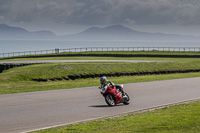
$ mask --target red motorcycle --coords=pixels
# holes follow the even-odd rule
[[[119,103],[124,103],[122,104],[128,105],[130,103],[130,99],[127,93],[124,92],[125,98],[123,98],[122,93],[119,89],[116,88],[121,87],[122,91],[123,89],[123,85],[118,85],[118,87],[115,86],[111,87],[110,84],[108,84],[104,87],[100,89],[102,90],[100,91],[101,93],[105,98],[106,103],[110,106],[114,106]]]

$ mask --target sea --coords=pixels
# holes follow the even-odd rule
[[[0,40],[0,54],[3,53],[17,52],[30,51],[49,50],[56,49],[60,49],[77,48],[96,47],[200,47],[200,41],[167,41],[157,40],[153,41],[135,40],[89,40],[91,41],[85,40],[38,40]]]

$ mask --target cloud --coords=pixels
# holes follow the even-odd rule
[[[199,13],[200,7],[200,0],[133,0],[71,0],[22,0],[0,0],[0,21],[7,21],[15,23],[31,23],[38,22],[36,23],[44,22],[61,23],[83,25],[106,25],[120,23],[125,23],[141,25],[153,24],[157,25],[166,24],[196,25],[200,25],[200,17]]]

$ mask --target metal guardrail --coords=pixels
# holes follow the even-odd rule
[[[76,48],[60,49],[58,48],[50,50],[46,50],[32,51],[14,52],[6,53],[0,53],[0,58],[13,57],[19,56],[34,55],[51,54],[56,54],[66,52],[83,52],[100,51],[169,51],[176,52],[174,51],[191,52],[200,52],[200,47],[87,47],[85,48]]]

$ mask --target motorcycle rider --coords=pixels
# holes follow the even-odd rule
[[[106,79],[108,78],[104,77],[101,77],[100,80],[100,85],[99,89],[103,88],[108,84],[110,84],[111,88],[115,87],[114,86],[122,92],[122,96],[123,98],[127,98],[127,97],[124,92],[122,88],[120,87],[122,86],[116,85],[111,81]]]

